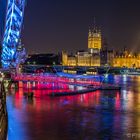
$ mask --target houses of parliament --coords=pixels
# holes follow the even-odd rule
[[[87,51],[79,51],[75,54],[69,54],[65,52],[62,52],[62,65],[65,66],[98,66],[96,67],[103,66],[119,67],[136,68],[140,68],[140,55],[138,54],[134,54],[130,53],[125,49],[119,53],[107,48],[107,46],[102,43],[102,37],[101,30],[100,30],[95,27],[90,29],[89,28],[88,39],[88,47]]]

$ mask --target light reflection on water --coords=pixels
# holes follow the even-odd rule
[[[106,80],[107,82],[119,84],[123,86],[122,91],[98,91],[86,94],[78,95],[74,96],[52,97],[46,95],[47,91],[45,90],[34,90],[35,96],[36,96],[33,100],[29,100],[24,97],[23,94],[24,91],[20,89],[20,90],[15,93],[12,93],[7,96],[7,105],[9,120],[8,136],[8,140],[67,140],[71,140],[110,139],[128,139],[127,134],[131,133],[135,133],[140,134],[140,87],[139,89],[140,81],[140,77],[132,76],[114,76],[109,76]]]

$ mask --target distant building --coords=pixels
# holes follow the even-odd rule
[[[62,51],[62,57],[61,55],[62,59],[61,62],[62,60],[62,65],[66,66],[67,64],[68,66],[68,56],[67,52]]]
[[[93,29],[89,29],[88,40],[88,48],[91,54],[92,53],[97,53],[98,52],[99,54],[100,49],[101,51],[102,46],[101,31],[99,30],[95,27]]]
[[[32,54],[34,55],[29,55],[24,64],[29,65],[60,65],[61,64],[60,57],[59,55],[55,54]]]
[[[117,54],[114,56],[113,62],[113,66],[116,67],[120,67],[135,68],[140,68],[140,55],[136,55],[132,54],[125,50],[123,53]]]
[[[107,48],[103,49],[102,49],[100,53],[101,62],[101,66],[113,66],[114,52],[114,51]]]
[[[84,52],[78,52],[77,55],[77,65],[80,66],[100,66],[100,57],[98,53],[94,53]]]
[[[62,52],[62,65],[67,66],[100,66],[100,52],[102,43],[101,42],[101,34],[100,30],[96,30],[98,29],[94,27],[94,29],[90,29],[88,35],[88,50],[86,51],[79,51],[74,55],[70,55],[65,52]]]
[[[118,53],[116,52],[112,49],[108,49],[109,47],[106,41],[104,39],[104,43],[102,46],[102,40],[101,31],[94,27],[93,29],[89,29],[88,38],[88,47],[87,51],[78,51],[77,53],[73,54],[69,54],[66,52],[62,52],[62,65],[67,66],[106,66],[119,67],[136,68],[140,68],[140,55],[135,55],[131,53],[129,53],[125,48],[123,52]]]

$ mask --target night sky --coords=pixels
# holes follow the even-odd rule
[[[102,32],[102,36],[108,42],[109,48],[119,49],[120,50],[126,47],[130,50],[135,51],[140,49],[140,0],[28,0],[27,5],[25,10],[24,25],[22,32],[22,41],[29,53],[34,53],[38,52],[41,53],[60,52],[63,50],[70,52],[72,51],[74,52],[78,50],[87,50],[87,41],[89,25],[92,25],[94,22],[94,16],[96,19],[96,24],[101,28]]]

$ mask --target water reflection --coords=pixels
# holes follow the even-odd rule
[[[7,105],[9,120],[8,136],[8,140],[68,140],[72,140],[109,139],[128,139],[128,133],[135,133],[140,134],[140,89],[138,85],[140,84],[140,78],[135,76],[126,76],[125,78],[122,76],[109,76],[108,82],[116,83],[122,85],[123,87],[121,92],[117,91],[98,91],[86,94],[78,95],[74,96],[54,97],[47,96],[49,90],[38,90],[40,89],[33,90],[35,96],[33,100],[29,100],[23,96],[24,90],[26,90],[21,88],[17,91],[12,91],[7,97]]]

